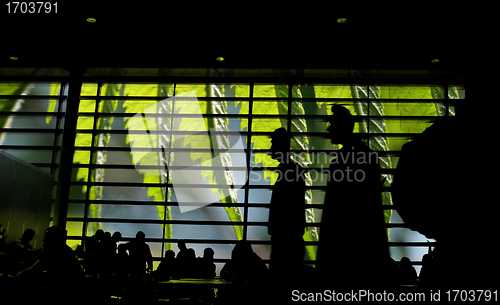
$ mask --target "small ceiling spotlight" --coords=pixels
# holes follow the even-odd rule
[[[342,24],[347,22],[347,18],[339,18],[338,20],[337,18],[337,23]]]
[[[433,59],[432,58],[431,63],[438,63],[440,60],[436,58],[437,59]]]
[[[95,23],[97,20],[95,18],[89,17],[88,19],[87,17],[87,22],[91,23]]]
[[[220,62],[224,61],[225,59],[222,57],[217,57],[216,60]]]

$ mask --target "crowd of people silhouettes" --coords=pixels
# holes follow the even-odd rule
[[[214,250],[208,247],[204,249],[202,257],[196,257],[194,249],[186,247],[186,243],[181,240],[177,243],[178,249],[177,256],[174,250],[166,250],[164,256],[154,271],[153,268],[153,258],[143,232],[137,232],[136,237],[124,243],[120,232],[111,233],[100,230],[86,240],[85,246],[73,250],[65,244],[65,231],[57,227],[50,227],[45,231],[43,249],[33,249],[31,242],[36,232],[28,228],[19,239],[9,243],[4,243],[0,249],[0,275],[19,278],[30,285],[44,282],[43,286],[48,292],[63,288],[68,291],[76,288],[72,284],[81,283],[85,276],[95,278],[106,276],[115,278],[115,290],[110,289],[102,294],[110,293],[127,295],[126,290],[139,292],[139,298],[148,295],[155,295],[158,291],[146,290],[147,286],[159,282],[188,278],[211,279],[216,277],[216,266],[214,262]],[[165,290],[167,297],[189,296],[191,298],[212,302],[216,299],[219,304],[230,304],[234,299],[243,297],[247,300],[255,300],[263,291],[267,291],[272,280],[278,277],[285,281],[284,276],[290,276],[292,271],[279,275],[270,271],[265,261],[254,252],[249,242],[241,240],[236,243],[231,254],[231,258],[224,265],[220,272],[220,278],[231,284],[218,289],[217,296],[211,288],[194,292],[184,288],[175,288],[169,287]],[[418,274],[407,257],[403,257],[398,265],[395,261],[398,283],[403,284],[417,284]],[[420,275],[420,284],[424,287],[432,286],[432,252],[429,247],[429,252],[422,259],[423,265]],[[296,272],[295,277],[304,275],[298,272],[298,263],[286,258],[290,268]]]

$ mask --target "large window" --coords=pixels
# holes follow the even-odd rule
[[[268,155],[271,132],[282,126],[292,132],[291,148],[294,160],[307,169],[307,189],[305,201],[307,226],[304,238],[307,244],[306,262],[314,265],[317,241],[321,236],[321,214],[327,177],[321,170],[327,168],[339,147],[332,145],[326,136],[326,120],[332,104],[341,104],[347,107],[356,118],[354,132],[377,153],[384,181],[381,193],[388,231],[391,254],[396,261],[406,255],[417,267],[428,246],[425,237],[406,228],[392,203],[390,187],[402,145],[427,128],[438,116],[455,116],[455,105],[465,94],[464,88],[457,84],[435,82],[430,84],[354,84],[343,82],[301,83],[277,79],[213,84],[213,79],[207,78],[200,82],[172,81],[168,82],[84,81],[80,97],[67,222],[68,244],[75,247],[99,229],[110,232],[120,231],[125,240],[133,238],[138,230],[143,231],[156,259],[160,259],[166,249],[178,250],[176,242],[182,239],[201,256],[205,247],[213,247],[219,270],[230,255],[236,239],[250,240],[255,252],[265,260],[269,260],[270,240],[266,227],[272,186],[278,177],[273,171],[279,164]],[[61,130],[64,121],[67,83],[62,80],[49,83],[1,83],[1,149],[55,174],[58,168]],[[188,172],[189,181],[176,180],[179,172]],[[354,225],[357,215],[346,215]]]

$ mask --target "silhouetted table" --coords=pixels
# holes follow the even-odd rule
[[[228,282],[220,278],[216,277],[217,278],[209,279],[200,279],[188,278],[176,280],[162,281],[158,281],[157,283],[158,285],[187,286],[185,285],[194,286],[205,286],[215,288],[228,284]]]
[[[194,296],[199,296],[198,292],[205,292],[206,296],[207,290],[212,291],[212,289],[221,287],[230,284],[219,277],[211,279],[201,279],[187,278],[175,280],[161,281],[156,282],[159,299],[166,298],[174,300],[186,297],[190,299]],[[211,293],[213,298],[213,291]]]

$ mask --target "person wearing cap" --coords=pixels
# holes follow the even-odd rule
[[[383,268],[391,261],[387,244],[387,237],[382,206],[382,184],[378,156],[361,139],[357,138],[353,132],[354,126],[354,118],[348,109],[340,105],[332,105],[332,115],[328,117],[329,126],[327,130],[331,144],[342,144],[342,149],[331,153],[337,156],[331,162],[328,172],[328,179],[322,216],[316,267],[322,273],[340,285],[345,285],[351,287],[355,285],[371,285],[378,282],[382,283],[383,273],[390,268]]]
[[[271,136],[271,143],[270,154],[272,158],[280,162],[277,170],[278,174],[278,178],[272,189],[268,225],[268,233],[271,237],[271,258],[270,271],[274,274],[280,276],[299,270],[301,268],[304,255],[304,245],[303,236],[305,232],[305,182],[304,171],[302,167],[291,159],[290,146],[290,141],[291,137],[285,128],[277,128]]]

